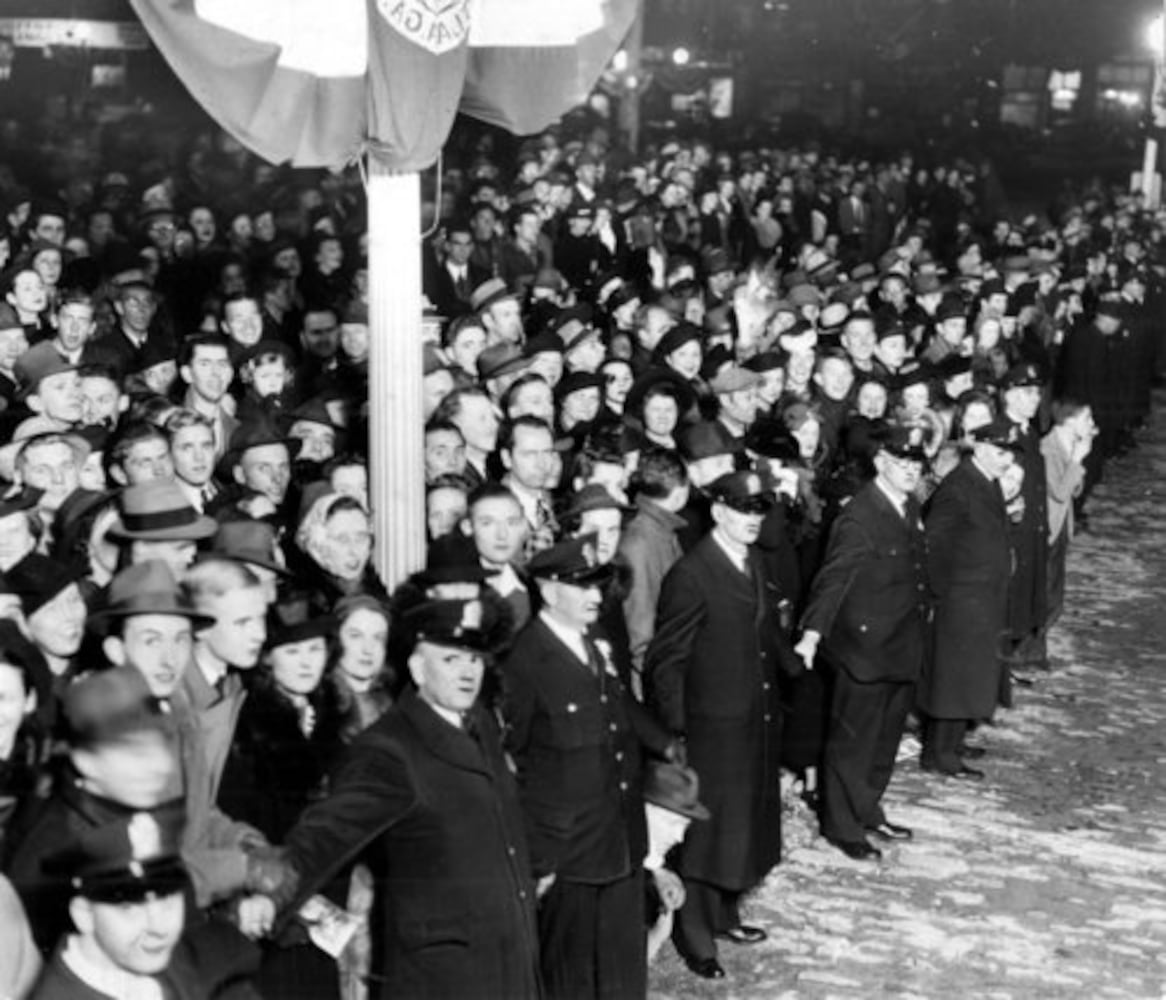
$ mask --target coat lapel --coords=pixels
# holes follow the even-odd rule
[[[491,774],[482,749],[466,731],[457,728],[440,716],[413,691],[403,694],[398,703],[401,712],[415,732],[421,744],[435,756],[458,768],[487,774]]]

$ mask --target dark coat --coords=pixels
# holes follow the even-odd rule
[[[333,780],[329,798],[309,809],[287,840],[288,858],[301,876],[300,900],[320,888],[335,872],[362,853],[374,876],[377,896],[372,913],[373,973],[381,982],[372,995],[388,998],[518,998],[539,996],[534,894],[515,786],[501,751],[497,727],[489,713],[477,707],[472,713],[480,739],[449,724],[411,690],[359,737]]]
[[[343,720],[336,695],[330,684],[322,684],[311,700],[317,718],[310,738],[303,734],[296,707],[269,682],[254,686],[240,712],[218,792],[218,805],[227,816],[258,828],[273,844],[280,841],[311,802],[324,797],[327,777],[341,748],[340,732]]]
[[[606,664],[589,639],[595,666],[584,665],[538,616],[521,631],[501,668],[503,699],[502,709],[507,728],[507,747],[515,761],[534,874],[538,877],[553,873],[560,879],[589,884],[607,884],[630,875],[642,862],[648,846],[642,794],[642,757],[645,747],[662,755],[668,743],[668,735],[655,725],[622,685],[613,663]]]
[[[801,626],[822,635],[819,651],[834,666],[843,669],[857,682],[915,682],[920,675],[926,654],[930,596],[927,577],[926,542],[916,503],[908,499],[907,517],[902,517],[875,481],[864,486],[844,508],[831,529],[824,562],[814,580]]]
[[[691,825],[684,844],[680,873],[727,888],[744,890],[756,885],[780,859],[780,783],[781,721],[779,671],[795,676],[803,668],[779,623],[780,590],[763,573],[763,562],[756,552],[749,555],[750,575],[741,573],[710,534],[668,572],[662,587],[654,636],[645,659],[645,700],[669,730],[686,738],[689,764],[699,773],[701,799],[713,815],[709,821]]]
[[[1023,450],[1016,460],[1025,468],[1021,494],[1024,499],[1024,514],[1018,522],[1007,524],[1015,559],[1015,566],[1012,574],[1009,607],[1009,625],[1013,639],[1018,640],[1044,627],[1047,616],[1047,587],[1048,537],[1047,480],[1044,457],[1040,450],[1040,436],[1034,424],[1018,436]]]
[[[965,458],[941,483],[930,501],[926,519],[929,573],[935,604],[933,657],[920,686],[919,705],[931,717],[942,719],[982,719],[990,717],[996,705],[1000,670],[999,651],[1007,624],[1009,581],[1012,565],[1006,508],[998,483],[985,476],[970,458]]]

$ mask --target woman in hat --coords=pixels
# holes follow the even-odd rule
[[[257,827],[273,844],[281,841],[309,803],[325,797],[328,776],[341,748],[342,711],[335,687],[325,682],[329,639],[336,622],[329,616],[313,615],[306,595],[292,595],[271,606],[268,618],[268,637],[261,665],[238,720],[219,790],[218,804],[229,816]],[[338,997],[336,963],[301,936],[284,936],[268,946],[255,986],[263,996]]]
[[[311,503],[301,520],[295,536],[296,544],[308,560],[304,568],[314,607],[326,614],[341,597],[366,594],[382,600],[387,598],[387,591],[371,565],[373,534],[370,516],[356,499],[332,492],[326,492]]]

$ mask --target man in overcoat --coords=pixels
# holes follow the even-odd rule
[[[373,873],[376,897],[371,917],[373,997],[518,999],[541,996],[537,962],[535,895],[515,786],[503,756],[498,728],[490,711],[478,702],[486,654],[497,630],[487,606],[478,601],[444,600],[424,603],[406,612],[399,627],[409,630],[413,650],[407,662],[414,686],[360,736],[334,777],[328,797],[307,810],[285,840],[283,869],[274,863],[271,892],[285,914],[328,883],[336,873],[361,854]]]
[[[972,450],[942,482],[930,502],[926,519],[929,575],[935,606],[933,654],[920,688],[920,708],[928,715],[921,764],[923,769],[963,779],[982,780],[983,772],[964,764],[958,749],[970,722],[990,718],[995,709],[1001,668],[1000,651],[1007,638],[1012,551],[1009,536],[1009,519],[998,480],[1013,463],[1022,445],[1015,424],[1003,417],[971,431]]]
[[[515,761],[533,873],[538,882],[541,963],[548,996],[556,998],[631,998],[647,994],[643,869],[647,849],[642,764],[645,750],[662,757],[676,754],[667,735],[624,688],[613,660],[589,633],[599,617],[602,600],[601,585],[611,577],[611,565],[599,561],[595,533],[564,541],[535,555],[526,569],[536,580],[543,607],[519,634],[501,668],[507,747]]]
[[[725,975],[717,956],[717,936],[747,945],[765,939],[764,929],[742,925],[738,908],[741,896],[758,884],[781,857],[780,776],[781,723],[779,671],[795,674],[803,670],[779,623],[780,591],[766,575],[762,558],[751,549],[773,497],[759,473],[749,471],[724,474],[708,487],[714,529],[669,571],[662,586],[655,633],[645,659],[645,700],[670,732],[686,740],[687,759],[700,778],[711,820],[689,827],[676,869],[686,883],[686,900],[674,923],[673,940],[691,970],[707,979]]]
[[[796,648],[810,668],[817,653],[834,672],[833,696],[821,778],[821,829],[825,838],[853,860],[877,860],[882,853],[866,839],[869,832],[884,840],[906,840],[912,836],[910,829],[888,821],[880,803],[893,771],[897,750],[927,651],[930,610],[923,525],[913,493],[921,475],[924,452],[920,427],[889,426],[880,434],[874,462],[877,475],[845,507],[832,528],[823,565],[814,579],[802,622],[803,634]]]
[[[1044,627],[1047,619],[1048,506],[1045,461],[1040,448],[1041,432],[1037,425],[1037,413],[1042,400],[1043,378],[1035,364],[1023,363],[1008,370],[1001,382],[1004,415],[1016,428],[1015,459],[1024,469],[1021,492],[1024,502],[1019,520],[1008,522],[1015,562],[1009,603],[1010,661],[1015,667],[1029,666],[1047,670],[1047,651]],[[1011,701],[1008,677],[1004,677],[1002,705],[1009,706]]]

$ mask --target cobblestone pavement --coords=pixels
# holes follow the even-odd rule
[[[652,997],[795,998],[1156,998],[1166,997],[1166,680],[1166,398],[1158,394],[1156,421],[1133,456],[1113,463],[1091,504],[1091,531],[1078,537],[1070,556],[1066,613],[1050,640],[1054,668],[1031,688],[1016,689],[1016,706],[971,738],[988,751],[980,762],[988,780],[975,786],[920,772],[916,747],[908,739],[885,803],[890,818],[915,828],[915,841],[886,849],[880,865],[851,862],[818,838],[812,817],[796,797],[787,812],[785,860],[744,907],[746,920],[769,928],[769,941],[755,947],[721,946],[727,979],[709,983],[690,975],[667,944],[652,969]]]

